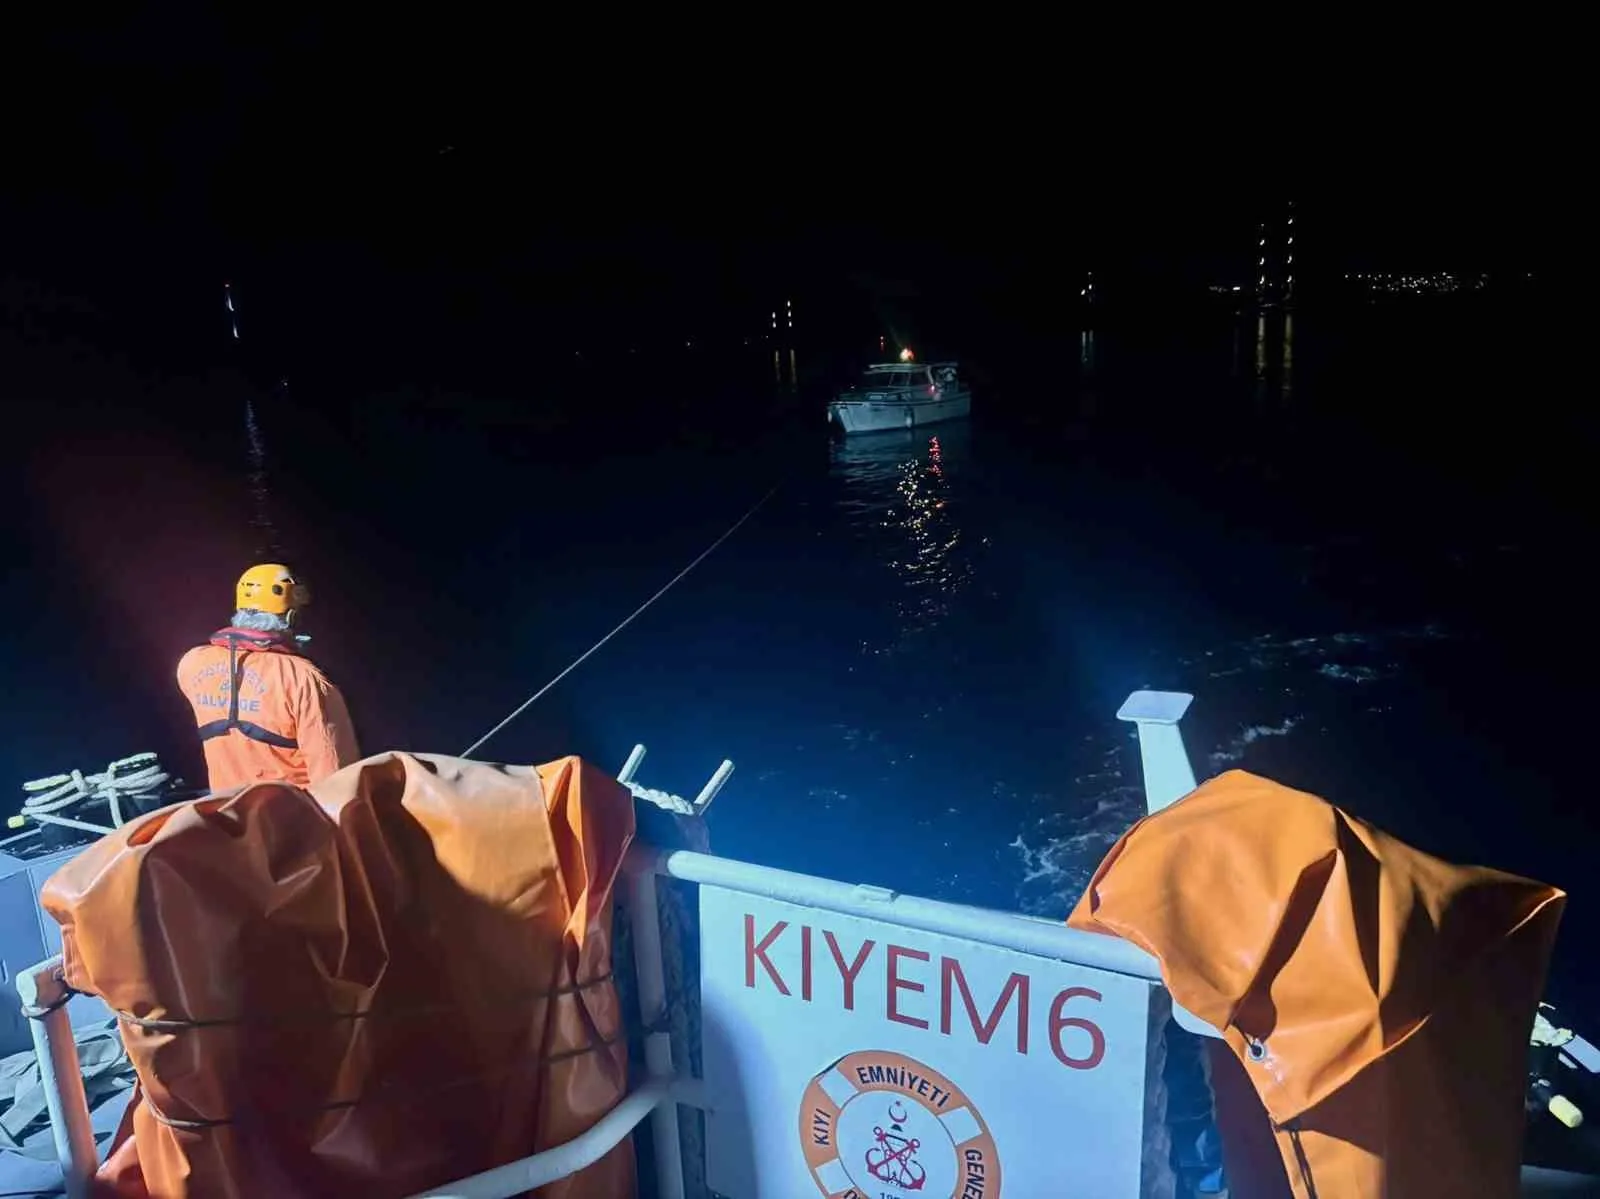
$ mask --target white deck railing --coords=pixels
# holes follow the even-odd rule
[[[665,1001],[660,920],[639,918],[655,912],[658,874],[811,907],[821,911],[866,917],[923,932],[952,935],[1019,952],[1158,981],[1159,971],[1154,959],[1128,942],[1073,930],[1058,922],[905,896],[878,887],[857,886],[688,851],[660,852],[638,847],[625,860],[642,1026],[658,1030]],[[706,1106],[695,1082],[675,1071],[669,1033],[654,1030],[644,1039],[648,1078],[592,1128],[572,1140],[530,1156],[423,1193],[418,1199],[504,1199],[579,1171],[612,1150],[648,1115],[652,1120],[657,1192],[663,1199],[684,1199],[677,1105]],[[30,1014],[39,1013],[31,1025],[68,1199],[85,1197],[98,1158],[74,1040],[64,1004],[71,994],[61,977],[61,960],[58,955],[21,974],[17,982]]]
[[[569,1176],[600,1160],[617,1146],[647,1116],[675,1107],[678,1102],[699,1107],[704,1103],[693,1080],[652,1078],[631,1091],[621,1102],[584,1133],[563,1144],[522,1159],[418,1194],[411,1199],[504,1199]]]
[[[651,1120],[657,1194],[663,1199],[684,1199],[684,1172],[679,1137],[678,1104],[706,1108],[699,1086],[674,1064],[670,1034],[660,1026],[667,1001],[656,880],[662,876],[889,923],[922,932],[954,936],[1013,951],[1160,982],[1156,960],[1127,941],[1069,929],[1062,922],[902,895],[877,886],[849,884],[685,850],[663,851],[635,845],[624,865],[642,1025],[647,1078],[593,1127],[567,1143],[426,1192],[415,1199],[502,1199],[575,1173],[612,1151],[645,1117]],[[75,1044],[64,1004],[71,994],[62,978],[59,956],[19,974],[17,985],[29,1014],[67,1199],[85,1199],[98,1160]],[[1117,715],[1138,724],[1151,811],[1163,806],[1193,787],[1193,778],[1176,725],[1190,697],[1142,692],[1133,695]],[[702,813],[732,771],[725,762],[690,807]],[[645,754],[641,745],[630,756],[618,779],[630,784]]]
[[[648,1077],[590,1129],[566,1143],[422,1193],[413,1199],[504,1199],[574,1174],[613,1151],[646,1117],[652,1121],[656,1191],[664,1199],[684,1199],[684,1176],[678,1129],[678,1105],[709,1109],[700,1085],[675,1069],[670,1034],[660,1030],[666,997],[656,879],[663,876],[899,925],[910,929],[965,938],[1014,951],[1158,981],[1155,960],[1125,941],[1073,931],[1061,923],[900,895],[874,886],[852,885],[689,851],[660,851],[636,845],[624,865],[639,992],[639,1018],[648,1032],[644,1043]],[[72,993],[63,981],[59,956],[19,973],[16,984],[31,1024],[57,1154],[68,1199],[86,1199],[98,1159],[76,1047],[65,1004]],[[1174,693],[1135,692],[1117,714],[1138,726],[1148,811],[1157,811],[1193,789],[1195,781],[1177,725],[1191,697]],[[1590,1193],[1576,1189],[1587,1181],[1574,1175],[1524,1168],[1523,1195]],[[732,769],[726,762],[690,808],[703,812]],[[1178,1022],[1194,1031],[1218,1034],[1174,1005]],[[619,777],[629,783],[645,752],[638,746]],[[1600,1068],[1600,1051],[1578,1042],[1594,1059],[1591,1069]]]
[[[67,1199],[87,1199],[93,1175],[99,1160],[76,1045],[66,1005],[73,993],[62,978],[62,960],[59,954],[19,973],[15,983],[28,1017],[58,1161],[62,1170]]]

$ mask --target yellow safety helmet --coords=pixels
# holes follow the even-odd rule
[[[298,580],[288,567],[274,563],[253,566],[244,572],[236,586],[236,609],[253,610],[286,617],[310,602],[309,589]]]

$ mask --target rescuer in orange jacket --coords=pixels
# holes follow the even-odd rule
[[[177,682],[193,708],[205,754],[211,791],[224,791],[263,780],[284,781],[302,787],[317,782],[360,757],[343,695],[312,662],[299,653],[300,638],[294,633],[297,614],[309,601],[308,591],[284,565],[264,564],[247,569],[236,586],[236,612],[231,626],[216,632],[207,644],[189,650],[178,664]]]

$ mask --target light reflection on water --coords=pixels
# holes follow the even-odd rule
[[[949,615],[954,599],[969,585],[975,572],[968,536],[959,523],[970,461],[970,427],[964,420],[932,427],[929,431],[904,430],[858,435],[833,444],[831,473],[838,488],[834,503],[857,540],[867,546],[877,564],[880,583],[888,580],[894,619],[894,634],[887,644],[869,647],[873,653],[891,653],[903,647],[908,639],[936,628]]]
[[[1339,781],[1321,771],[1322,741],[1335,736],[1357,744],[1389,716],[1404,690],[1403,650],[1434,647],[1436,634],[1352,628],[1330,632],[1293,609],[1282,614],[1284,632],[1255,630],[1236,642],[1209,628],[1191,629],[1166,588],[1136,582],[1159,577],[1170,546],[1201,534],[1189,512],[1177,504],[1119,544],[1120,554],[1151,561],[1120,584],[1099,559],[1103,538],[1073,523],[1100,508],[1141,511],[1123,472],[1099,473],[1093,492],[1048,489],[1049,502],[1034,509],[1028,553],[1046,552],[1059,569],[1017,568],[1018,531],[1000,515],[1013,509],[997,495],[1039,483],[1039,459],[1001,438],[974,446],[969,421],[852,437],[830,446],[826,505],[841,550],[834,564],[859,616],[861,650],[876,662],[839,710],[851,713],[831,731],[849,750],[852,812],[882,812],[905,794],[955,795],[951,809],[919,807],[908,831],[918,872],[891,879],[911,890],[1056,916],[1069,909],[1114,839],[1144,813],[1138,763],[1128,729],[1111,719],[1115,698],[1095,708],[1083,700],[1108,669],[1120,680],[1113,691],[1152,686],[1189,690],[1204,700],[1189,728],[1190,751],[1200,774],[1244,765],[1337,794]],[[1077,621],[1070,643],[1117,644],[1110,605],[1121,615],[1133,610],[1155,630],[1120,652],[1051,652],[1048,641],[1012,675],[987,664],[1021,661],[1009,639],[1030,613],[1051,612],[1040,631]],[[1256,377],[1246,356],[1240,392],[1288,390],[1292,369],[1292,317],[1280,314],[1260,324],[1252,317],[1238,325],[1244,349],[1260,356],[1265,378]],[[974,820],[976,795],[994,822],[984,833],[951,834],[948,824]],[[983,730],[983,768],[976,768],[966,732]],[[986,545],[986,533],[1007,531],[998,548]],[[1078,591],[1061,589],[1064,577],[1078,580]],[[1037,727],[1033,740],[1009,732]]]
[[[746,781],[715,818],[717,851],[808,872],[1058,918],[1068,912],[1113,841],[1144,813],[1137,745],[1113,711],[1133,688],[1175,689],[1197,696],[1184,731],[1197,775],[1242,767],[1327,797],[1430,852],[1562,882],[1583,876],[1580,849],[1548,836],[1571,793],[1543,780],[1538,733],[1523,701],[1560,670],[1516,649],[1527,575],[1501,552],[1522,535],[1519,508],[1501,526],[1464,515],[1402,542],[1346,495],[1286,506],[1285,476],[1305,462],[1308,478],[1342,478],[1351,447],[1309,444],[1299,422],[1252,419],[1309,392],[1324,406],[1364,403],[1364,387],[1382,382],[1385,395],[1412,394],[1383,373],[1411,356],[1344,357],[1330,374],[1327,344],[1302,312],[1239,313],[1181,372],[1130,372],[1115,333],[1079,334],[1096,383],[1077,395],[1143,399],[1153,385],[1181,384],[1217,407],[1217,436],[1195,435],[1192,469],[1170,473],[1114,407],[1066,436],[985,405],[981,420],[851,437],[824,450],[819,418],[803,488],[792,491],[797,575],[770,589],[776,641],[815,628],[803,651],[762,666],[788,701],[732,704],[713,721],[697,713],[702,758],[735,757]],[[1492,797],[1506,794],[1545,819],[1492,816]],[[721,553],[735,556],[775,521],[757,523]],[[1486,735],[1462,735],[1467,710]]]
[[[1294,315],[1290,311],[1257,313],[1253,328],[1254,362],[1253,374],[1254,393],[1257,400],[1288,400],[1294,389]],[[1234,374],[1238,376],[1240,329],[1236,326],[1234,333]]]

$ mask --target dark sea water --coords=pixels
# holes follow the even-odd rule
[[[963,358],[977,393],[970,422],[829,442],[821,407],[847,358],[800,349],[798,390],[760,354],[624,362],[452,392],[313,378],[266,418],[276,519],[318,589],[314,651],[346,688],[366,749],[461,750],[615,625],[772,488],[777,488],[738,534],[482,752],[520,762],[574,752],[617,767],[637,740],[651,748],[641,781],[691,795],[725,756],[738,770],[711,812],[714,848],[725,855],[958,901],[1064,916],[1108,845],[1143,810],[1135,742],[1112,714],[1134,688],[1180,688],[1197,696],[1184,732],[1199,776],[1237,765],[1320,794],[1433,853],[1530,874],[1572,892],[1554,989],[1593,1004],[1600,987],[1580,952],[1600,931],[1592,884],[1595,784],[1582,771],[1590,735],[1587,554],[1593,526],[1582,502],[1594,430],[1571,406],[1570,361],[1533,314],[1439,307],[1264,318],[1217,313],[1169,328],[1122,322],[1030,351],[998,343]],[[231,581],[252,550],[242,523],[239,379],[211,377],[151,384],[150,393],[66,419],[30,451],[4,670],[16,697],[3,762],[7,783],[149,747],[199,770],[170,673],[182,649],[225,619]],[[176,430],[137,415],[172,392],[185,412],[216,398],[217,419]]]

